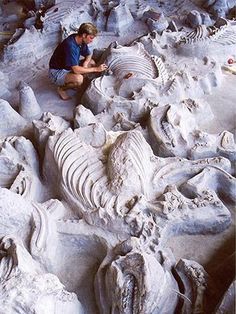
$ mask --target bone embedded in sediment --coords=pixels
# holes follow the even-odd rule
[[[83,105],[79,105],[75,108],[74,115],[74,124],[75,128],[82,127],[86,126],[93,123],[96,123],[97,121],[96,117],[93,114],[90,109],[85,108]]]
[[[42,186],[39,177],[39,170],[38,159],[37,154],[31,142],[23,137],[18,137],[14,136],[14,137],[5,138],[5,139],[0,145],[0,155],[1,165],[0,170],[1,176],[0,183],[2,187],[5,187],[26,198],[35,199],[40,199],[41,195],[41,190]]]
[[[235,75],[236,73],[236,66],[233,64],[234,65],[224,64],[222,67],[223,70]]]
[[[112,117],[112,118],[116,123],[113,127],[112,125],[112,130],[117,131],[126,131],[130,130],[137,129],[142,132],[143,131],[141,127],[140,123],[132,122],[134,121],[129,120],[129,118],[125,112],[121,112],[117,111]]]
[[[160,35],[155,30],[135,40],[135,42],[141,42],[150,55],[161,56],[166,55],[166,54],[168,50],[172,46],[173,38],[175,38],[172,33],[165,31]]]
[[[177,51],[183,55],[190,56],[195,56],[199,58],[206,56],[211,56],[220,61],[224,60],[226,55],[229,55],[230,53],[234,54],[235,50],[236,41],[235,28],[236,26],[234,22],[229,22],[228,24],[222,25],[217,26],[216,24],[212,26],[199,25],[192,31],[186,34],[184,34],[180,40],[176,42],[177,46]],[[220,52],[215,56],[214,50],[216,50]]]
[[[204,312],[207,307],[206,302],[209,295],[213,296],[212,285],[212,280],[203,267],[195,261],[185,259],[181,259],[177,262],[171,261],[168,255],[168,251],[159,251],[160,257],[148,254],[139,246],[128,245],[124,242],[120,245],[109,251],[99,268],[95,277],[95,288],[96,298],[100,313],[132,313],[136,312],[149,313],[174,313],[177,309],[187,313],[194,311],[199,312]],[[175,276],[171,270],[174,268]]]
[[[219,28],[226,25],[229,25],[229,20],[225,19],[227,18],[222,17],[218,17],[215,22],[214,25],[216,28]]]
[[[97,114],[102,112],[107,107],[107,103],[112,102],[112,100],[115,95],[114,86],[115,82],[115,78],[112,76],[108,78],[107,76],[103,76],[93,80],[92,81],[86,90],[81,99],[82,104],[85,106],[89,105],[89,107],[93,114]]]
[[[47,141],[49,137],[49,136],[62,133],[63,131],[70,127],[70,123],[61,117],[59,116],[53,115],[52,113],[48,112],[44,112],[39,120],[33,120],[32,122],[33,126],[34,136],[39,146],[39,149],[41,153],[43,152]]]
[[[110,69],[117,79],[122,80],[126,74],[130,72],[133,73],[136,77],[140,77],[153,79],[157,78],[158,74],[156,66],[148,52],[144,48],[143,44],[137,42],[132,45],[128,47],[118,45],[114,47],[110,48],[110,53],[107,57],[106,61]]]
[[[83,140],[83,128],[76,131],[68,130],[59,135],[50,138],[47,145],[44,171],[50,181],[53,176],[59,185],[61,194],[80,216],[84,216],[89,223],[100,225],[109,229],[119,231],[123,233],[138,232],[142,224],[141,222],[134,225],[128,218],[126,223],[124,219],[124,212],[131,210],[136,201],[134,200],[133,205],[127,205],[132,198],[138,199],[137,195],[142,194],[149,198],[150,189],[149,188],[151,177],[148,176],[152,172],[153,166],[151,159],[153,155],[150,148],[142,136],[138,131],[125,132],[120,134],[114,132],[104,133],[104,143],[92,141],[92,145],[87,142],[91,140],[91,133],[101,141],[102,137],[100,133],[94,132],[95,125],[85,127],[85,136]],[[139,221],[145,220],[146,214],[144,214]],[[120,230],[120,223],[125,227]],[[145,199],[142,206],[145,207]]]
[[[152,171],[152,164],[151,160],[152,152],[150,146],[148,145],[139,131],[131,131],[120,135],[112,146],[109,153],[108,158],[108,175],[110,182],[110,187],[112,191],[120,192],[125,189],[136,191],[146,196],[149,194],[148,190],[150,174]],[[134,192],[130,193],[133,194]]]
[[[169,30],[173,32],[178,32],[178,28],[174,20],[171,20],[168,25],[167,31],[168,30]]]
[[[208,189],[215,191],[217,194],[222,195],[228,200],[235,202],[236,179],[230,174],[231,168],[226,171],[224,169],[220,169],[216,166],[217,167],[208,167],[204,169],[197,175],[185,182],[184,186],[182,187],[185,191],[189,193],[191,191],[197,194],[201,194],[203,190]]]
[[[4,140],[0,142],[1,155],[7,156],[12,160],[19,163],[23,163],[28,166],[27,167],[31,168],[34,173],[38,174],[39,172],[39,165],[37,153],[31,141],[22,136],[11,136],[13,137],[8,137],[4,138]]]
[[[5,236],[1,241],[1,253],[0,260],[1,270],[0,274],[1,280],[1,294],[0,302],[2,311],[7,314],[20,312],[24,314],[34,311],[36,313],[45,313],[53,311],[58,314],[61,313],[61,308],[63,308],[63,313],[83,313],[83,309],[81,304],[74,293],[67,292],[62,284],[55,275],[48,273],[44,273],[37,262],[35,262],[24,246],[22,242],[19,238],[11,236]]]
[[[213,120],[214,119],[214,115],[211,108],[209,104],[206,100],[199,98],[195,99],[197,98],[190,99],[192,98],[187,98],[189,99],[185,99],[182,101],[181,102],[189,111],[191,113],[195,116],[198,123],[198,125],[201,120],[201,124],[203,122],[208,122]]]
[[[29,85],[22,81],[21,81],[19,85],[19,93],[20,99],[19,108],[19,112],[21,115],[23,117],[30,120],[41,116],[42,112],[39,104],[32,89]]]
[[[172,104],[161,107],[157,107],[152,109],[150,113],[150,133],[152,141],[152,146],[157,155],[162,156],[178,156],[187,157],[188,153],[188,148],[192,143],[191,135],[197,126],[197,123],[195,119],[195,115],[189,111],[187,107],[183,102],[178,104]]]
[[[155,90],[154,94],[156,95],[156,89],[161,84],[167,80],[167,74],[162,61],[153,57],[146,51],[141,43],[135,43],[131,46],[127,47],[119,45],[110,46],[107,51],[104,52],[105,56],[103,60],[108,66],[113,75],[105,75],[93,80],[85,92],[82,98],[82,104],[89,106],[94,114],[100,113],[105,109],[111,107],[113,103],[117,105],[122,104],[124,108],[129,107],[134,112],[142,110],[142,105],[139,109],[139,104],[135,99],[135,95],[141,93],[144,86],[149,83],[153,85],[152,90]]]
[[[162,73],[162,67],[158,67],[159,74],[159,78],[162,84],[162,88],[159,87],[159,102],[164,103],[171,101],[172,102],[180,101],[186,98],[198,98],[203,96],[204,94],[211,93],[213,87],[220,86],[222,79],[222,73],[220,63],[216,61],[215,55],[208,53],[204,44],[202,48],[206,50],[199,55],[198,54],[198,49],[194,48],[194,44],[186,49],[186,53],[179,50],[179,47],[174,47],[173,41],[180,37],[180,35],[174,35],[171,33],[168,34],[164,32],[160,37],[150,35],[141,37],[139,41],[145,45],[145,49],[157,59],[163,61],[165,71]],[[191,60],[191,65],[189,62],[189,58],[185,55],[188,54],[195,58]],[[220,56],[225,59],[225,53]],[[173,63],[173,53],[175,56],[175,60]],[[208,62],[204,62],[206,58],[208,58]],[[163,76],[165,80],[162,79]]]
[[[192,44],[199,41],[199,42],[204,40],[208,40],[212,34],[211,29],[212,28],[205,26],[207,25],[198,25],[194,30],[186,34],[186,37],[183,37],[180,41],[181,44]]]
[[[222,131],[218,136],[218,142],[217,149],[220,153],[221,154],[227,158],[228,158],[233,161],[236,159],[236,144],[234,139],[234,135],[230,132],[226,131]]]
[[[169,102],[181,101],[186,98],[199,98],[212,92],[215,87],[220,86],[222,79],[221,65],[209,57],[207,62],[204,54],[204,59],[195,58],[190,65],[187,58],[177,57],[175,63],[169,60],[173,52],[173,47],[168,47],[155,55],[151,55],[148,47],[146,51],[141,42],[135,42],[130,46],[122,46],[117,44],[111,45],[104,53],[103,61],[108,65],[112,75],[105,75],[93,80],[83,95],[82,102],[85,106],[89,106],[95,115],[113,106],[118,106],[122,104],[124,109],[128,110],[132,110],[133,115],[141,114],[145,114],[144,100],[150,99],[155,103],[163,105]],[[156,44],[154,39],[151,45]]]
[[[104,127],[101,123],[93,123],[83,127],[79,128],[78,128],[74,131],[75,135],[79,137],[82,141],[88,145],[92,146],[95,149],[99,149],[102,148],[103,150],[107,143],[109,137]]]
[[[124,108],[115,106],[111,106],[107,109],[100,113],[94,116],[90,109],[85,108],[82,104],[76,107],[74,115],[74,124],[75,128],[86,128],[84,127],[101,123],[107,131],[116,131],[114,132],[122,131],[126,131],[136,129],[143,131],[139,123],[133,122],[131,119],[134,117],[130,117],[130,110],[124,110]],[[86,132],[82,129],[78,132],[81,134]]]
[[[95,278],[95,287],[96,299],[99,307],[100,313],[135,313],[155,313],[174,312],[178,302],[178,296],[173,291],[179,289],[172,274],[164,268],[159,262],[154,255],[150,255],[140,249],[131,246],[131,248],[127,247],[128,251],[123,251],[116,247],[107,255],[99,268]]]
[[[199,172],[206,168],[213,168],[221,170],[227,173],[231,173],[231,163],[228,159],[221,157],[206,158],[195,160],[188,160],[183,158],[175,157],[169,157],[164,158],[157,158],[156,167],[153,177],[153,183],[157,186],[154,188],[158,189],[158,195],[161,190],[163,194],[163,187],[169,184],[178,184],[178,186],[182,184],[191,178],[196,176]]]
[[[87,1],[82,2],[80,1],[75,1],[69,0],[69,2],[59,2],[49,9],[46,13],[44,24],[44,28],[46,27],[50,31],[62,31],[62,39],[64,39],[77,31],[80,25],[84,22],[92,22],[93,18],[90,14],[92,9],[90,5]]]
[[[200,60],[196,58],[192,61],[196,66],[191,66],[186,69],[183,73],[182,82],[182,87],[186,96],[185,98],[200,98],[206,94],[211,94],[211,93],[215,87],[221,86],[222,78],[222,72],[220,66],[220,64],[212,59],[206,63],[204,58]],[[190,90],[188,91],[189,86]]]
[[[70,129],[68,129],[61,134],[50,138],[47,145],[46,150],[47,159],[44,166],[46,175],[48,176],[48,170],[54,176],[56,180],[59,179],[61,186],[61,190],[73,201],[79,204],[81,204],[82,208],[95,208],[101,206],[100,201],[102,195],[100,195],[102,189],[106,189],[107,183],[106,184],[105,168],[102,162],[96,156],[94,153],[94,148],[85,143]]]
[[[10,161],[7,157],[1,156],[0,159],[0,169],[1,176],[0,183],[1,187],[6,188],[7,188],[11,187],[16,177],[19,175],[20,169],[17,165]]]
[[[236,147],[233,134],[227,131],[224,131],[218,134],[209,134],[200,130],[195,132],[195,139],[194,144],[191,149],[189,157],[192,159],[202,158],[205,157],[222,156],[228,159],[233,162],[236,157]]]
[[[196,102],[189,99],[180,103],[167,105],[160,107],[153,108],[150,113],[150,134],[152,146],[156,154],[160,156],[179,156],[187,158],[196,159],[218,156],[222,156],[234,161],[235,155],[235,145],[232,133],[224,131],[220,134],[211,134],[202,131],[199,125],[199,120],[202,124],[204,119],[203,117],[203,110],[206,104],[206,111],[210,112],[209,116],[211,116],[212,112],[208,110],[209,104],[199,101]],[[225,143],[225,148],[221,147],[221,143]]]
[[[55,259],[55,253],[57,249],[57,242],[58,238],[57,236],[56,221],[65,211],[63,204],[57,200],[50,200],[44,203],[38,203],[24,198],[10,190],[2,188],[0,188],[0,235],[3,236],[9,233],[21,238],[24,244],[27,244],[31,256],[41,264],[46,269],[50,270]]]
[[[167,80],[168,82],[169,77],[168,73],[165,67],[164,63],[161,58],[161,57],[152,56],[153,60],[154,60],[158,70],[158,74],[159,80],[161,80],[162,85],[166,84]]]
[[[183,296],[182,311],[187,313],[191,312],[202,313],[206,310],[206,300],[207,296],[210,292],[210,287],[209,287],[211,280],[209,276],[203,267],[199,264],[197,262],[185,259],[180,259],[180,260],[175,267],[175,269],[179,277],[180,285],[182,287],[184,295]]]
[[[47,269],[50,270],[54,262],[55,257],[57,248],[58,241],[56,225],[56,218],[51,214],[50,210],[53,210],[55,213],[63,207],[59,201],[55,200],[50,200],[41,204],[36,202],[32,203],[33,208],[32,217],[31,223],[33,227],[33,230],[31,234],[30,245],[29,251],[33,258],[39,262]]]
[[[227,210],[219,200],[215,197],[213,203],[203,196],[195,199],[198,206],[190,200],[184,199],[183,203],[187,209],[188,223],[185,227],[181,210],[174,211],[174,216],[176,212],[179,220],[179,228],[175,229],[171,219],[161,213],[162,209],[161,203],[156,202],[156,198],[162,194],[167,184],[173,184],[180,185],[196,175],[205,168],[216,166],[223,169],[229,170],[231,166],[228,160],[216,158],[193,161],[177,158],[161,159],[154,156],[151,149],[140,132],[136,130],[117,134],[113,132],[106,132],[101,126],[95,124],[73,131],[69,129],[60,134],[49,138],[46,153],[45,172],[48,176],[48,180],[54,179],[53,183],[58,182],[61,197],[66,200],[77,214],[85,219],[88,223],[102,227],[117,233],[128,234],[138,237],[146,248],[155,250],[153,243],[160,243],[168,238],[174,232],[179,231],[189,233],[192,227],[194,233],[211,232],[213,228],[215,233],[227,228],[231,220]],[[202,217],[207,217],[210,227],[206,227]],[[221,216],[219,224],[215,223],[215,217]],[[209,216],[202,214],[207,213],[206,207],[209,211]],[[175,209],[172,203],[171,209]],[[196,208],[200,212],[199,217]]]
[[[164,158],[158,158],[156,164],[156,169],[154,170],[152,182],[156,197],[160,197],[164,192],[167,185],[175,185],[182,188],[182,185],[187,181],[193,178],[197,177],[198,174],[205,169],[216,168],[216,177],[215,175],[216,182],[219,180],[218,171],[223,171],[227,173],[231,173],[231,162],[227,159],[222,157],[206,158],[201,159],[192,161],[183,158],[175,157]],[[217,191],[217,188],[212,190]],[[210,186],[210,190],[213,188]],[[205,190],[207,187],[205,185]]]
[[[235,144],[234,140],[233,135],[232,133],[227,131],[223,131],[220,135],[220,147],[222,147],[222,149],[229,150],[229,151],[234,150],[235,150]]]
[[[130,116],[131,113],[130,110],[124,110],[124,108],[116,107],[117,106],[112,106],[112,107],[105,111],[97,115],[96,116],[96,120],[103,124],[104,128],[109,131],[113,131],[117,132],[122,131],[126,131],[130,130],[137,129],[142,132],[143,132],[143,130],[140,125],[140,123],[132,121],[133,117],[136,120],[134,117]]]
[[[175,185],[171,186],[167,186],[165,193],[160,197],[160,201],[156,202],[156,206],[160,208],[163,216],[170,222],[166,225],[166,229],[162,236],[164,241],[167,234],[170,238],[171,236],[185,233],[190,234],[211,234],[219,233],[228,228],[232,222],[231,215],[229,211],[217,195],[214,187],[212,190],[208,185],[200,192],[196,194],[193,189],[189,188],[188,193],[189,197],[187,197],[179,191]],[[187,191],[181,187],[181,191]]]

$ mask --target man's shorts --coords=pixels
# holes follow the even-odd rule
[[[49,69],[48,75],[51,82],[56,85],[61,86],[65,84],[65,78],[68,73],[70,73],[70,70],[60,69]]]

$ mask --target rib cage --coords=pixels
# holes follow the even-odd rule
[[[59,172],[61,182],[62,190],[68,197],[72,198],[73,202],[83,207],[83,210],[104,208],[108,211],[117,210],[122,207],[124,203],[135,195],[143,194],[148,197],[149,189],[150,172],[152,168],[150,158],[152,151],[139,131],[131,131],[120,135],[111,147],[106,166],[101,162],[93,148],[81,141],[77,135],[70,130],[63,133],[57,139],[54,146],[53,153]],[[136,183],[130,186],[130,179],[135,178]],[[120,195],[124,199],[120,202]]]
[[[166,95],[168,96],[172,95],[177,88],[178,87],[178,83],[176,78],[174,77],[170,82],[170,83],[165,92]]]
[[[205,40],[209,40],[209,33],[206,27],[202,25],[199,25],[195,30],[187,34],[185,37],[181,38],[180,42],[178,43],[183,44],[190,44],[198,42]]]
[[[231,45],[236,44],[236,30],[228,29],[227,29],[223,32],[218,32],[220,33],[216,35],[218,35],[216,39],[214,40],[217,42],[221,43],[223,45]]]
[[[223,45],[228,45],[235,44],[236,42],[236,33],[234,29],[229,27],[228,25],[225,25],[219,28],[213,27],[205,27],[205,25],[199,25],[195,30],[189,33],[179,41],[180,44],[191,44],[199,42],[206,41],[216,42]]]
[[[128,47],[124,47],[114,48],[111,53],[111,58],[110,63],[108,59],[109,68],[114,74],[118,79],[123,79],[125,73],[129,72],[136,73],[139,77],[143,77],[149,79],[156,79],[158,75],[158,71],[156,63],[153,61],[152,57],[148,54],[140,43],[136,43],[134,46]]]
[[[101,206],[108,206],[109,200],[113,200],[112,195],[108,192],[104,193],[107,189],[108,184],[105,172],[105,168],[102,163],[91,150],[91,148],[80,140],[74,133],[65,132],[63,136],[59,137],[55,145],[54,152],[54,156],[61,174],[62,185],[64,189],[70,193],[76,201],[79,201],[84,207],[93,208],[98,208]]]
[[[152,58],[154,61],[158,70],[158,74],[159,78],[161,81],[162,85],[164,85],[168,80],[168,73],[162,60],[159,56],[159,58],[155,56],[152,56]]]

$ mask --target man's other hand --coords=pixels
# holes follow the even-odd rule
[[[106,64],[102,64],[98,66],[97,69],[98,72],[102,72],[106,70],[107,70],[108,66]]]

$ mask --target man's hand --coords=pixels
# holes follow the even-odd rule
[[[106,64],[102,64],[98,66],[97,67],[97,72],[102,72],[106,70],[107,70],[108,66]]]
[[[73,72],[73,73],[78,74],[85,74],[98,72],[102,72],[108,69],[108,66],[106,64],[102,64],[98,66],[89,67],[81,66],[78,65],[74,66],[71,67]]]

